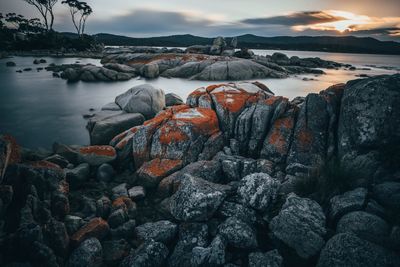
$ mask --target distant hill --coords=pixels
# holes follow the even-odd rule
[[[376,39],[368,37],[359,37],[347,36],[343,37],[323,36],[318,36],[312,37],[308,36],[288,37],[290,36],[269,37],[265,37],[248,34],[237,36],[238,40],[238,48],[244,47],[254,49],[266,49],[289,50],[338,52],[353,53],[388,54],[393,54],[400,55],[400,43],[392,41],[380,41]],[[185,47],[193,45],[201,45],[212,44],[213,38],[200,37],[188,34],[157,37],[141,38],[136,38],[110,34],[100,33],[92,36],[106,45],[123,46],[136,46]],[[68,36],[73,37],[72,33],[63,33]],[[227,37],[228,44],[232,37]]]

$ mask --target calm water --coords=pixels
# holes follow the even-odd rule
[[[150,83],[162,89],[167,93],[172,91],[185,99],[190,92],[197,88],[219,82],[190,81],[182,79],[169,79],[161,78],[154,80],[134,79],[129,81],[108,83],[103,82],[95,83],[68,83],[64,80],[52,77],[52,73],[44,70],[37,72],[36,67],[44,67],[51,63],[61,64],[72,63],[78,60],[82,63],[89,63],[100,65],[99,60],[91,59],[63,58],[46,58],[47,64],[33,65],[34,57],[14,57],[13,59],[0,59],[0,133],[9,133],[15,136],[21,145],[32,148],[42,147],[49,148],[54,141],[70,144],[88,144],[90,138],[85,128],[86,122],[81,115],[88,113],[90,108],[98,110],[104,105],[114,100],[115,96],[126,91],[133,86],[145,83]],[[390,66],[397,68],[397,70],[388,70],[377,68],[369,70],[346,71],[342,70],[327,70],[327,75],[318,76],[310,75],[302,75],[285,79],[268,79],[258,80],[264,83],[277,95],[282,95],[291,99],[297,96],[304,96],[311,92],[318,92],[333,84],[355,79],[355,75],[363,73],[371,75],[396,73],[400,68],[400,56],[368,55],[312,52],[290,51],[282,51],[290,56],[295,55],[302,57],[316,57],[351,64],[361,68],[367,65]],[[11,60],[17,63],[17,67],[6,67],[5,63]],[[16,70],[30,67],[34,70],[17,74]],[[270,54],[275,51],[259,50],[255,53],[262,55]],[[304,77],[317,79],[314,81],[302,81]]]

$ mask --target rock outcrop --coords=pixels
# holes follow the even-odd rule
[[[396,101],[400,86],[399,75],[375,77],[334,86],[319,93],[291,100],[276,96],[264,85],[256,82],[247,82],[220,84],[197,89],[188,98],[186,104],[163,107],[143,123],[116,134],[108,145],[74,146],[55,144],[52,152],[29,151],[20,148],[12,137],[0,137],[0,170],[3,178],[0,182],[0,266],[13,266],[23,263],[33,266],[324,266],[400,266],[399,215],[400,176],[397,161],[399,157],[396,117],[391,116],[400,112]],[[276,54],[273,60],[283,64],[292,64],[298,60]],[[104,126],[104,140],[109,139],[116,126]],[[106,113],[116,105],[107,105]],[[97,119],[92,126],[102,121]]]

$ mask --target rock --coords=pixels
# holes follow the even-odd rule
[[[115,102],[111,102],[107,104],[102,107],[101,110],[117,111],[121,111],[121,109]]]
[[[126,92],[116,97],[115,101],[121,108],[123,110],[128,113],[141,113],[147,119],[152,118],[165,107],[165,95],[163,91],[148,84],[136,86]]]
[[[185,177],[181,183],[179,190],[171,197],[170,208],[171,213],[176,219],[184,221],[201,221],[209,219],[218,208],[224,199],[226,195],[224,187],[187,174],[185,174]]]
[[[176,94],[172,93],[169,93],[165,95],[165,99],[166,107],[177,105],[181,105],[185,103],[184,102],[181,97]]]
[[[281,255],[279,254],[278,250],[275,249],[265,253],[259,252],[254,252],[249,254],[249,262],[248,266],[251,267],[264,267],[262,266],[271,267],[282,267],[283,265],[283,259]]]
[[[107,266],[118,266],[121,261],[126,257],[129,255],[130,249],[128,242],[123,239],[118,240],[106,241],[102,243],[103,253],[103,258]]]
[[[146,194],[145,188],[141,186],[134,186],[128,190],[128,194],[131,199],[134,200],[140,200],[144,198],[145,198]]]
[[[113,194],[112,196],[114,200],[120,197],[128,197],[127,185],[126,183],[122,183],[122,184],[116,186],[111,189],[111,190]]]
[[[346,163],[345,155],[354,152],[362,152],[366,150],[376,150],[386,157],[393,158],[395,154],[391,152],[391,148],[398,147],[398,141],[400,137],[400,109],[397,104],[400,100],[400,91],[398,90],[400,83],[400,74],[390,76],[385,75],[351,81],[346,84],[343,95],[340,113],[340,118],[338,128],[338,151],[343,163]],[[374,173],[367,173],[372,178]],[[357,173],[357,168],[353,170]],[[371,171],[375,172],[377,170],[373,169]]]
[[[108,197],[104,196],[101,197],[101,198],[96,201],[96,216],[100,217],[104,219],[107,219],[111,211],[111,207],[112,207],[111,201]]]
[[[110,164],[106,163],[100,165],[97,171],[96,177],[98,181],[108,182],[111,181],[115,174],[115,170],[114,169]]]
[[[325,223],[325,216],[319,204],[312,200],[305,198],[301,198],[292,193],[288,195],[288,196],[279,214],[273,218],[269,226],[274,236],[281,240],[287,245],[295,250],[300,257],[307,259],[317,254],[322,248],[325,242],[323,238],[326,234]]]
[[[379,184],[373,187],[373,197],[382,205],[386,208],[392,209],[392,210],[396,211],[400,211],[400,183],[396,182],[384,182],[386,183]]]
[[[186,48],[185,53],[202,54],[209,54],[211,46],[209,45],[193,45]]]
[[[208,244],[208,229],[207,224],[201,223],[182,223],[179,227],[179,238],[177,243],[169,259],[168,266],[181,267],[191,266],[191,262],[193,254],[192,250],[196,247],[206,247]]]
[[[256,214],[256,212],[252,209],[237,203],[226,201],[224,201],[217,212],[218,217],[227,218],[235,216],[237,218],[245,222],[249,222],[249,224],[251,224],[255,223],[257,219]]]
[[[167,244],[172,241],[175,237],[178,231],[177,225],[171,222],[166,220],[161,220],[163,221],[151,222],[140,225],[135,228],[135,235],[138,239],[142,241],[153,240],[157,242],[161,242]]]
[[[154,63],[150,63],[146,64],[142,67],[141,72],[142,76],[146,78],[153,79],[158,77],[160,73],[159,67],[158,64]]]
[[[60,155],[56,154],[53,155],[44,159],[46,161],[56,164],[62,168],[66,168],[67,167],[69,163],[67,159]]]
[[[214,39],[213,44],[210,49],[209,53],[212,55],[220,55],[223,51],[225,49],[226,45],[225,39],[222,37],[218,37]]]
[[[40,60],[39,59],[35,59],[33,62],[33,64],[40,64]]]
[[[392,252],[382,247],[361,239],[354,235],[349,233],[341,233],[343,234],[338,234],[331,238],[323,249],[320,255],[317,267],[336,267],[343,266],[366,267],[366,266],[370,267],[399,266],[400,262],[400,258]]]
[[[71,236],[76,232],[82,227],[84,223],[82,218],[77,216],[67,215],[65,218],[65,226],[68,233]]]
[[[100,218],[93,218],[93,219],[89,221],[86,225],[81,228],[71,236],[71,242],[76,245],[82,243],[83,240],[94,237],[100,240],[104,238],[108,233],[109,231],[109,227],[107,223],[107,222]]]
[[[118,110],[110,112],[110,108],[108,106],[108,110],[103,111],[96,114],[88,121],[87,128],[89,130],[91,143],[93,145],[103,145],[108,144],[114,137],[122,132],[127,130],[135,126],[143,124],[145,118],[139,113],[130,113],[122,112],[118,105]]]
[[[103,254],[102,247],[98,239],[94,238],[89,238],[81,243],[78,248],[77,248],[72,252],[70,257],[68,261],[68,266],[73,267],[80,267],[89,266],[98,267],[102,266],[103,260],[102,261]]]
[[[253,58],[254,54],[254,52],[246,48],[241,48],[241,50],[240,51],[236,51],[234,54],[234,56],[240,58],[249,59]]]
[[[155,242],[154,240],[149,240],[136,249],[136,250],[123,260],[120,266],[122,267],[139,266],[144,266],[153,267],[164,266],[164,263],[169,253],[168,248],[163,244],[159,242]]]
[[[101,165],[105,163],[109,163],[115,160],[116,158],[116,152],[114,148],[110,146],[90,146],[86,147],[83,147],[79,149],[79,157],[82,161],[87,163],[92,166],[97,166]]]
[[[64,257],[67,255],[69,243],[69,237],[65,226],[64,223],[54,219],[50,219],[50,221],[46,224],[44,234],[46,240],[50,248],[52,248],[54,252],[57,256]]]
[[[365,206],[367,194],[368,193],[367,189],[363,188],[358,188],[347,192],[341,195],[334,196],[330,201],[330,208],[329,217],[335,221],[345,214],[354,211],[361,210]]]
[[[389,236],[390,227],[384,220],[375,215],[362,211],[354,211],[343,216],[339,221],[336,229],[337,233],[343,233],[347,232],[352,233],[363,239],[373,242],[385,242],[385,238]]]
[[[108,223],[111,228],[115,228],[123,224],[129,220],[129,218],[127,212],[127,211],[122,208],[120,208],[112,212],[108,218]]]
[[[143,164],[137,172],[138,180],[138,184],[147,188],[152,188],[157,187],[160,181],[165,177],[180,169],[182,166],[182,160],[178,160],[160,159],[157,158]]]
[[[60,77],[67,80],[72,82],[80,80],[79,79],[79,77],[80,73],[76,70],[73,68],[67,68],[61,73]]]
[[[247,176],[243,178],[240,182],[237,192],[241,199],[242,203],[248,206],[257,210],[264,211],[270,207],[274,202],[277,197],[278,192],[281,184],[266,173],[255,173]]]
[[[24,68],[23,71],[28,72],[28,71],[32,71],[32,68]]]
[[[16,65],[16,63],[11,61],[7,61],[9,62],[6,62],[6,66],[9,67],[15,67]]]
[[[117,198],[112,202],[112,206],[113,210],[116,210],[121,208],[125,211],[126,211],[130,219],[136,218],[137,212],[137,207],[136,203],[131,200],[128,196],[122,196]]]
[[[26,251],[27,256],[30,261],[34,263],[38,266],[44,266],[55,267],[59,266],[57,262],[57,259],[53,252],[49,247],[42,243],[35,241],[32,245],[29,250]]]
[[[136,224],[135,220],[129,220],[129,221],[118,227],[114,229],[110,229],[110,232],[112,239],[117,240],[121,239],[125,239],[129,240],[133,238],[134,236],[134,231]]]
[[[73,187],[78,188],[84,184],[87,180],[89,178],[90,168],[90,167],[88,163],[83,163],[72,169],[65,169],[66,178],[69,184]]]
[[[193,247],[192,253],[191,266],[222,266],[225,262],[225,251],[226,245],[224,240],[220,236],[216,236],[211,243],[209,247],[205,248],[201,247]]]
[[[39,62],[43,64],[43,63],[47,63],[48,62],[44,59],[40,59]]]
[[[136,69],[124,64],[110,63],[106,64],[104,64],[103,67],[119,72],[127,73],[136,74]]]
[[[16,141],[14,138],[8,135],[0,135],[0,182],[2,181],[7,169],[8,165],[15,164],[21,161],[21,150]]]
[[[257,247],[257,239],[255,230],[248,224],[246,222],[242,221],[235,217],[230,217],[223,222],[218,228],[218,232],[228,243],[230,245],[237,248],[248,249]]]

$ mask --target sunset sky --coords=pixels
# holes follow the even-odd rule
[[[203,36],[231,36],[249,33],[262,36],[303,35],[344,35],[369,36],[384,40],[393,40],[400,41],[400,0],[281,0],[277,1],[263,0],[201,0],[161,0],[141,1],[119,0],[86,0],[94,8],[94,13],[88,21],[87,32],[92,33],[104,32],[138,37],[147,36],[156,36],[186,33]],[[21,0],[0,0],[0,13],[16,12],[29,17],[38,16],[31,7]],[[59,4],[56,8],[57,15],[55,25],[57,31],[73,31],[72,24],[66,7]]]

